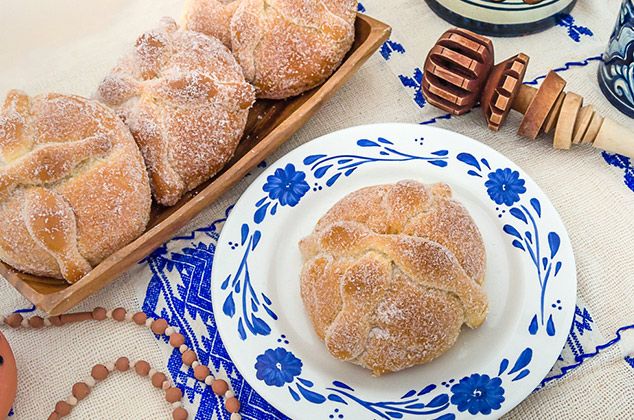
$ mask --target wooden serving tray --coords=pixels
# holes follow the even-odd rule
[[[0,261],[0,275],[7,279],[17,290],[40,309],[53,316],[65,312],[116,279],[119,275],[172,237],[189,221],[245,176],[247,172],[267,157],[292,136],[319,108],[330,96],[336,92],[389,37],[391,28],[385,24],[359,13],[355,25],[356,37],[353,46],[339,69],[322,85],[299,96],[282,101],[258,100],[251,111],[243,139],[237,149],[234,157],[218,175],[189,193],[174,206],[169,208],[153,205],[150,222],[144,234],[103,261],[84,277],[71,286],[61,280],[30,275],[18,271]]]

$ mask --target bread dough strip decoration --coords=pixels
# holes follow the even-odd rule
[[[177,328],[169,325],[164,318],[151,319],[143,312],[131,313],[120,307],[110,311],[98,306],[93,311],[67,314],[45,318],[38,316],[27,318],[18,313],[14,313],[0,319],[0,323],[15,329],[20,327],[38,329],[49,326],[61,326],[67,324],[88,321],[102,321],[106,319],[112,319],[118,322],[131,322],[139,326],[146,326],[153,334],[168,336],[169,344],[180,351],[183,364],[193,368],[195,379],[212,388],[213,392],[224,399],[225,408],[231,415],[230,420],[240,420],[240,403],[233,391],[229,389],[229,383],[222,379],[215,378],[208,367],[200,363],[195,352],[185,344],[185,336],[178,332]],[[165,392],[165,400],[171,405],[173,420],[184,420],[188,418],[188,413],[183,407],[181,402],[183,395],[181,390],[173,385],[165,374],[154,369],[144,360],[131,361],[126,357],[120,357],[114,363],[98,364],[92,368],[90,376],[86,379],[73,385],[71,395],[65,400],[57,402],[54,411],[49,415],[48,420],[57,420],[70,414],[75,406],[89,395],[96,384],[108,378],[111,372],[125,372],[132,369],[140,376],[149,378],[153,386]]]
[[[519,135],[533,139],[542,133],[549,133],[554,129],[553,147],[557,149],[570,149],[572,145],[589,144],[596,148],[634,158],[634,133],[611,119],[599,115],[592,106],[583,104],[583,97],[575,93],[563,91],[567,82],[555,72],[550,71],[538,89],[523,83],[529,57],[522,53],[493,66],[493,45],[490,39],[467,30],[454,28],[444,32],[426,58],[423,85],[423,94],[431,104],[456,116],[464,114],[473,108],[478,98],[490,130],[497,131],[503,125],[511,109],[524,114],[518,131]]]

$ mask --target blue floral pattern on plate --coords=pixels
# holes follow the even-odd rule
[[[219,327],[233,329],[232,347],[256,346],[257,351],[248,362],[241,352],[235,360],[248,377],[252,375],[254,388],[269,400],[278,398],[279,408],[290,408],[293,402],[299,407],[339,418],[349,415],[386,419],[396,419],[412,416],[448,420],[467,415],[500,415],[509,410],[510,396],[537,385],[551,366],[545,366],[543,357],[536,362],[534,351],[544,352],[545,340],[565,341],[567,318],[574,305],[574,287],[559,296],[561,285],[555,287],[559,292],[552,292],[553,279],[565,270],[569,285],[574,283],[574,262],[569,242],[562,245],[562,236],[553,229],[553,207],[544,205],[543,194],[530,185],[520,171],[507,164],[497,155],[482,157],[473,152],[467,152],[448,141],[442,143],[445,147],[438,147],[445,131],[418,126],[421,136],[404,139],[379,133],[372,137],[358,137],[346,147],[318,148],[308,144],[293,152],[293,158],[272,167],[244,195],[261,196],[251,201],[248,219],[223,231],[223,235],[232,236],[239,232],[239,240],[231,239],[232,264],[226,266],[228,271],[216,270],[213,275],[220,276],[218,297],[224,300]],[[501,240],[508,238],[509,250],[527,268],[526,275],[536,280],[527,287],[537,290],[535,301],[528,302],[521,318],[527,327],[513,333],[522,338],[512,351],[500,356],[494,371],[489,367],[441,382],[422,384],[418,387],[400,392],[396,398],[390,390],[379,399],[366,394],[363,385],[351,383],[343,377],[327,379],[319,376],[307,353],[295,350],[287,339],[291,334],[282,330],[286,324],[278,315],[286,303],[260,289],[262,272],[250,267],[263,265],[265,261],[254,262],[263,243],[274,241],[266,235],[269,224],[292,213],[303,214],[302,204],[307,197],[343,185],[343,181],[380,165],[383,170],[405,164],[410,168],[425,168],[439,178],[447,171],[466,174],[474,194],[485,195],[490,213],[496,211]],[[560,346],[552,352],[553,364],[559,353]],[[518,388],[513,383],[526,381],[527,385]],[[558,305],[545,305],[556,297]],[[484,145],[469,150],[488,150]],[[313,153],[301,153],[304,147]],[[283,389],[286,399],[279,394]]]

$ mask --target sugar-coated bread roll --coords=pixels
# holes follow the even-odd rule
[[[245,77],[257,88],[257,96],[263,98],[280,99],[297,95],[323,83],[340,64],[353,43],[355,35],[354,25],[358,1],[354,0],[240,0],[239,5],[231,20],[231,41],[233,53],[244,70]]]
[[[219,40],[200,33],[179,28],[172,19],[164,18],[157,29],[146,32],[137,39],[135,49],[124,57],[99,86],[97,97],[118,112],[130,129],[145,159],[156,201],[163,205],[174,205],[185,193],[215,175],[232,157],[244,131],[249,110],[255,99],[253,87],[245,81],[242,71],[230,52]]]
[[[231,49],[231,44],[230,21],[241,0],[187,0],[184,7],[184,11],[182,19],[182,25],[184,29],[200,32],[219,39],[224,44]]]
[[[479,230],[465,208],[451,197],[451,189],[445,184],[425,185],[412,181],[403,181],[396,184],[367,187],[352,193],[342,199],[321,218],[312,234],[300,242],[304,263],[301,278],[301,294],[305,307],[317,334],[334,357],[366,367],[376,375],[397,371],[430,361],[451,348],[457,339],[463,324],[475,329],[485,320],[488,309],[487,298],[481,285],[485,270],[485,250]]]
[[[76,282],[95,265],[140,235],[144,230],[149,219],[151,198],[149,182],[142,157],[129,131],[113,111],[99,102],[76,96],[49,94],[31,97],[20,91],[10,91],[0,112],[0,260],[24,272]]]

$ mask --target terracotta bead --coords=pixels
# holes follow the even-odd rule
[[[228,412],[232,413],[236,413],[238,412],[240,408],[240,404],[239,400],[235,397],[231,397],[225,401],[225,406]]]
[[[120,358],[116,360],[115,365],[116,369],[121,372],[125,372],[125,371],[129,370],[130,365],[129,360],[127,357],[120,357]]]
[[[186,420],[188,417],[188,413],[184,408],[180,407],[178,407],[173,411],[172,416],[174,420]]]
[[[168,324],[166,320],[162,318],[160,318],[155,320],[152,324],[151,328],[152,332],[158,335],[160,335],[164,334],[168,326]]]
[[[166,401],[170,403],[174,403],[180,401],[181,401],[183,395],[181,390],[178,388],[172,387],[167,390],[166,389],[165,397]]]
[[[134,314],[132,318],[135,324],[136,323],[138,325],[143,326],[145,323],[147,319],[147,315],[143,312],[138,312]]]
[[[8,316],[5,321],[6,325],[7,325],[12,328],[16,328],[20,327],[23,320],[23,316],[19,313],[15,313]]]
[[[212,388],[213,392],[217,395],[222,396],[226,393],[228,389],[228,385],[226,381],[220,379],[216,379],[212,384]]]
[[[105,380],[108,376],[109,372],[107,368],[103,365],[99,364],[93,367],[91,372],[91,376],[96,380],[100,381]]]
[[[148,362],[141,360],[136,363],[135,368],[136,373],[141,376],[148,376],[150,370],[150,366]]]
[[[182,360],[185,365],[191,366],[193,362],[197,360],[197,357],[194,351],[190,350],[188,350],[182,354]]]
[[[60,417],[56,412],[52,412],[49,416],[47,420],[59,420],[60,418]]]
[[[96,307],[92,312],[92,317],[94,320],[101,321],[105,320],[107,316],[107,312],[105,308],[100,307]]]
[[[182,334],[178,333],[175,333],[170,336],[170,338],[169,342],[172,347],[177,348],[178,348],[185,343],[185,338]]]
[[[152,376],[151,381],[153,386],[157,388],[162,388],[162,384],[167,380],[166,375],[160,372],[157,372]]]
[[[123,308],[119,308],[121,307],[117,308],[112,312],[112,316],[114,320],[121,322],[125,320],[126,312],[127,311]]]
[[[29,325],[33,328],[38,329],[43,327],[44,325],[44,321],[42,317],[38,316],[32,316],[28,321]]]
[[[60,316],[53,316],[48,318],[52,325],[55,326],[61,326],[62,324],[62,322]]]
[[[194,370],[194,375],[196,379],[200,381],[204,381],[207,376],[208,376],[210,372],[208,367],[204,365],[198,365]]]
[[[64,401],[60,401],[56,404],[55,408],[55,412],[61,417],[68,416],[71,412],[73,407],[71,405]]]
[[[85,383],[81,382],[73,385],[72,390],[72,394],[76,399],[80,401],[87,397],[90,393],[91,392],[90,387]]]

